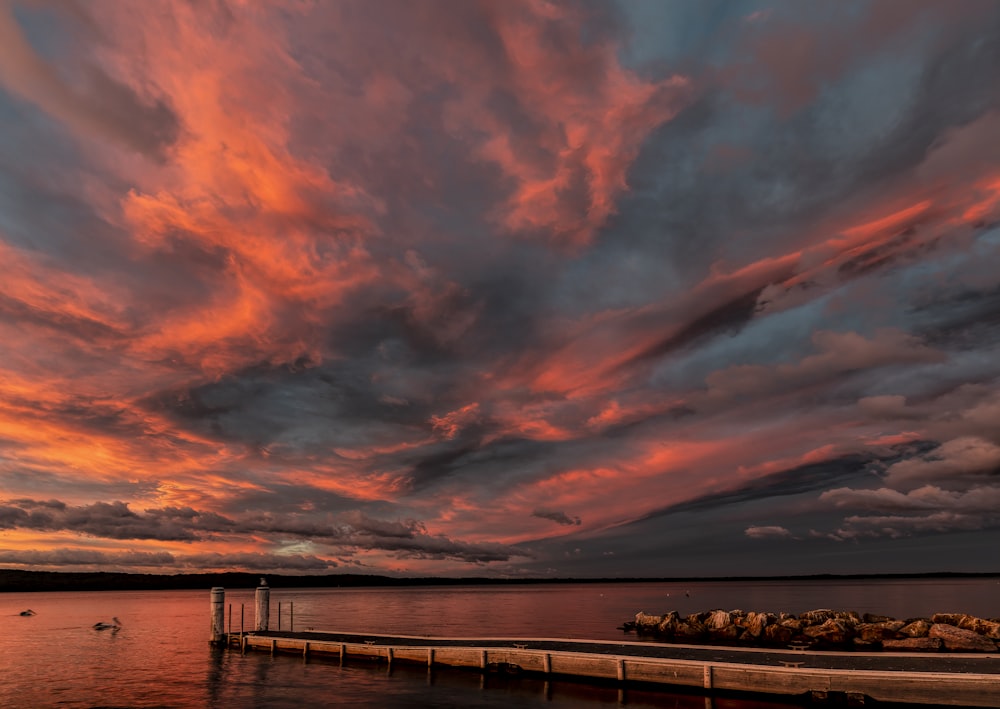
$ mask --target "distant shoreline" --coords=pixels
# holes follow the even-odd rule
[[[784,581],[842,581],[859,580],[1000,578],[999,572],[941,572],[886,574],[834,574],[755,576],[699,577],[535,578],[437,577],[397,577],[351,574],[301,575],[264,574],[272,588],[403,587],[476,585],[508,586],[519,585],[620,583],[690,583]],[[206,589],[216,585],[231,588],[256,588],[262,574],[239,572],[176,574],[143,574],[112,572],[59,572],[0,569],[0,592],[93,591],[116,590],[163,590]]]

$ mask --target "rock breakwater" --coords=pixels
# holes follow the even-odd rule
[[[1000,619],[986,619],[960,613],[939,613],[927,618],[898,619],[887,616],[827,609],[816,609],[799,614],[730,610],[712,610],[682,616],[674,610],[660,616],[640,612],[623,626],[624,630],[670,642],[693,644],[713,644],[785,648],[790,646],[834,650],[929,652],[997,652],[1000,645]]]

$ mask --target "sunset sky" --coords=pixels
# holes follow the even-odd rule
[[[1000,2],[895,0],[879,2],[439,0],[79,0],[0,0],[0,568],[158,572],[360,573],[508,577],[745,575],[998,570],[1000,540]]]

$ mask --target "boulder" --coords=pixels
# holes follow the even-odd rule
[[[847,643],[852,639],[852,635],[843,622],[831,618],[819,625],[813,625],[805,628],[803,633],[817,642],[829,645],[841,645]]]
[[[899,633],[910,638],[922,638],[926,637],[932,625],[930,621],[926,619],[917,619],[912,621],[900,628]]]
[[[679,617],[677,611],[671,611],[664,615],[662,621],[657,627],[659,634],[667,636],[673,635],[676,625],[679,621]]]
[[[882,642],[882,648],[886,651],[914,651],[918,652],[929,651],[939,651],[942,646],[942,640],[939,638],[921,637],[910,637],[905,639],[893,640],[886,640]]]
[[[764,632],[765,628],[773,623],[777,619],[772,614],[766,613],[751,612],[742,620],[742,624],[746,631],[747,635],[753,638],[760,638]]]
[[[862,618],[854,611],[839,611],[834,613],[833,618],[842,622],[849,627],[853,627],[862,623]]]
[[[739,640],[745,631],[742,627],[735,625],[727,625],[719,628],[712,628],[708,629],[708,634],[711,639],[726,642],[733,642]]]
[[[646,614],[641,611],[635,615],[635,626],[637,631],[642,632],[648,632],[657,628],[663,620],[663,616]]]
[[[865,613],[862,617],[863,622],[868,623],[874,623],[887,622],[895,620],[894,618],[888,616],[868,613]]]
[[[697,621],[693,623],[687,620],[677,622],[674,628],[674,639],[678,641],[693,641],[700,640],[705,634],[705,629],[703,625]]]
[[[787,645],[792,639],[797,631],[782,624],[772,624],[764,627],[763,637],[766,642],[778,645]]]
[[[1000,622],[993,621],[966,615],[958,622],[957,627],[975,632],[978,634],[994,640],[1000,639]]]
[[[966,617],[966,614],[952,613],[936,613],[931,618],[931,622],[934,624],[945,624],[957,626],[962,619]]]
[[[706,628],[710,630],[718,630],[728,626],[731,626],[733,621],[732,615],[728,611],[720,610],[713,610],[710,616],[703,621]]]
[[[897,632],[902,625],[901,621],[894,621],[892,622],[863,623],[855,627],[855,631],[859,639],[864,642],[880,642],[884,640],[897,639]]]
[[[928,633],[928,638],[939,638],[947,650],[966,652],[997,652],[997,645],[994,641],[982,636],[975,632],[944,623],[934,623]]]
[[[806,621],[807,624],[812,625],[820,625],[824,623],[835,616],[835,611],[828,609],[817,609],[804,612],[798,616],[800,620]]]
[[[791,630],[795,633],[800,633],[806,624],[802,621],[796,618],[788,618],[778,622],[783,627],[789,628]]]

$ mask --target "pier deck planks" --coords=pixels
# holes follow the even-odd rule
[[[646,683],[778,695],[798,695],[811,692],[836,692],[863,694],[878,701],[947,706],[1000,707],[1000,654],[985,655],[809,652],[778,650],[748,650],[738,648],[536,638],[496,639],[440,638],[326,632],[286,633],[268,631],[232,637],[229,645],[270,652],[304,654],[308,642],[308,655],[328,655],[391,662],[404,662],[485,670],[492,666],[515,667],[520,671],[590,679]],[[790,655],[805,662],[801,667],[784,666]]]

